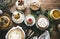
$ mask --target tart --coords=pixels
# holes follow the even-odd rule
[[[6,16],[2,16],[0,19],[0,23],[1,29],[5,29],[9,27],[11,26],[9,26],[11,22],[10,18]]]
[[[55,19],[56,20],[60,18],[60,10],[56,9],[52,9],[54,10],[51,10],[50,14],[51,18]]]
[[[21,27],[17,26],[18,27],[12,27],[14,28],[10,29],[6,35],[6,39],[25,39],[25,33]]]
[[[35,20],[34,16],[30,15],[28,15],[26,16],[24,21],[27,26],[33,26],[35,24]]]
[[[37,28],[41,29],[39,30],[44,30],[48,28],[49,24],[49,20],[47,19],[48,18],[43,15],[40,15],[37,19],[37,23],[36,24]]]
[[[16,2],[16,8],[19,10],[23,10],[27,7],[26,6],[24,2],[24,0],[19,0],[17,1]]]
[[[12,17],[13,22],[17,23],[18,24],[23,22],[24,18],[24,14],[22,14],[23,12],[14,11]]]
[[[39,3],[35,2],[31,2],[30,7],[32,10],[38,10],[40,7]]]

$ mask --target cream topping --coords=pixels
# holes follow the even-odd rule
[[[45,27],[49,24],[46,18],[40,18],[37,23],[39,23],[37,24],[41,27]]]

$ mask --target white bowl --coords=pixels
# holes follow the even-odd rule
[[[50,12],[50,17],[56,20],[60,18],[60,17],[58,18],[54,17],[53,15],[53,11],[55,11],[56,10],[60,12],[60,10],[58,9],[52,9]]]

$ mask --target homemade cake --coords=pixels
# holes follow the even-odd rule
[[[28,15],[26,16],[24,21],[27,26],[33,26],[35,23],[35,19],[33,15]]]
[[[49,24],[49,20],[47,19],[48,18],[43,15],[40,15],[37,19],[36,25],[38,29],[39,27],[40,30],[44,30],[48,28]]]
[[[40,7],[39,1],[37,0],[32,0],[30,4],[30,8],[33,10],[38,10]]]
[[[17,1],[16,2],[16,8],[19,10],[24,10],[26,7],[26,3],[25,5],[24,0],[19,0]]]

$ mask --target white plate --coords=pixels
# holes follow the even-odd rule
[[[24,19],[24,15],[23,12],[14,11],[20,14],[20,18],[16,20],[13,16],[12,14],[12,18],[13,22],[18,23],[16,24],[22,23]],[[14,13],[14,12],[13,11],[13,13]]]
[[[18,28],[19,29],[23,32],[24,36],[25,39],[25,33],[23,29],[21,28],[23,27],[18,26],[16,27],[14,27],[9,30],[5,37],[7,39],[8,39],[8,36],[10,32],[11,31]]]
[[[27,26],[33,26],[35,24],[35,20],[34,16],[30,15],[28,15],[26,16],[24,21]],[[31,25],[27,24],[26,20],[29,18],[32,18],[33,22]]]

